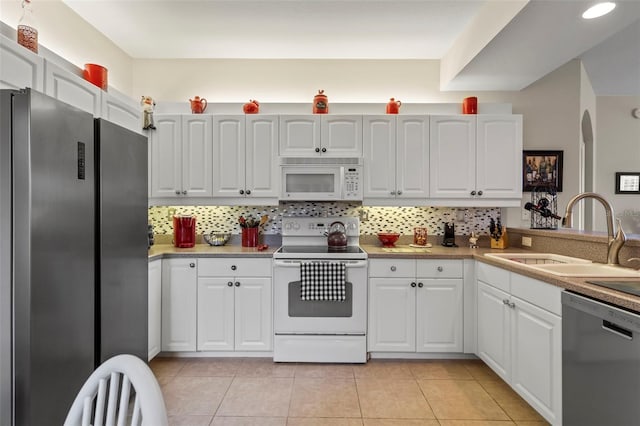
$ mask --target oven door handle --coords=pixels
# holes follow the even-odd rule
[[[296,268],[300,266],[302,262],[298,261],[274,260],[274,266],[291,268],[296,267]],[[345,267],[350,268],[355,268],[366,267],[369,263],[365,260],[360,261],[346,261],[338,262],[345,264]]]

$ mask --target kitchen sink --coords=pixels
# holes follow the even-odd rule
[[[590,260],[548,253],[486,253],[485,256],[493,258],[500,261],[511,263],[515,262],[520,264],[529,265],[565,264],[592,264]]]
[[[594,263],[590,260],[548,253],[487,253],[484,255],[506,263],[516,263],[526,267],[558,276],[571,277],[640,277],[640,272],[633,269],[599,263]]]
[[[578,277],[636,277],[640,278],[640,272],[630,268],[626,268],[617,266],[598,263],[576,264],[566,263],[568,264],[550,264],[532,265],[533,268],[538,270],[547,272],[551,274],[559,276]]]

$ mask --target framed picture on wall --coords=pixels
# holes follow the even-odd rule
[[[549,150],[525,150],[523,153],[523,165],[522,169],[523,177],[523,191],[531,191],[538,186],[555,186],[557,192],[562,192],[563,151]]]

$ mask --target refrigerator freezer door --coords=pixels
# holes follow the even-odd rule
[[[98,242],[99,293],[98,364],[103,362],[114,355],[123,353],[134,354],[146,362],[148,351],[148,318],[147,313],[148,295],[148,236],[147,232],[148,218],[147,183],[147,138],[141,135],[104,120],[96,119],[98,170],[98,220],[99,225]]]
[[[14,356],[15,410],[16,424],[62,424],[73,399],[94,367],[95,229],[95,201],[93,116],[37,92],[26,91],[13,97],[13,228]]]

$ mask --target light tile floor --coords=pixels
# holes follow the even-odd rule
[[[365,364],[303,364],[277,363],[265,358],[155,358],[150,365],[161,385],[171,425],[190,426],[389,426],[419,425],[427,426],[535,426],[549,424],[480,360],[372,360]]]

